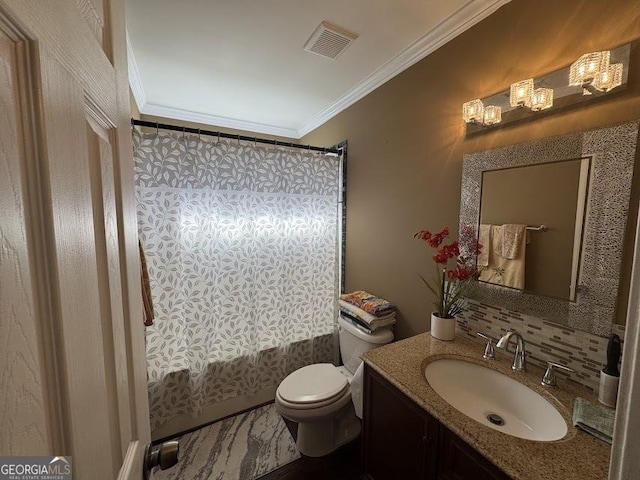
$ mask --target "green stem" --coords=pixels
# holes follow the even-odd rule
[[[447,315],[446,306],[446,293],[445,291],[446,285],[445,281],[446,277],[446,269],[444,268],[440,271],[442,276],[441,281],[441,309],[440,314],[444,319]]]

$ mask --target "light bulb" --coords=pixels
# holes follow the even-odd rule
[[[623,64],[621,63],[611,65],[606,69],[598,73],[593,80],[593,85],[598,91],[607,92],[622,84]]]
[[[501,117],[501,107],[492,105],[487,105],[484,110],[484,116],[483,123],[486,125],[493,125],[501,122],[502,118]]]
[[[531,111],[538,111],[550,108],[553,104],[554,93],[553,89],[545,88],[538,88],[532,93],[531,106]]]
[[[471,101],[470,101],[463,104],[463,118],[466,123],[483,123],[484,119],[484,105],[480,99],[476,99]]]
[[[515,107],[523,106],[530,107],[530,100],[532,91],[534,86],[533,79],[527,79],[511,84],[510,91],[510,106]]]

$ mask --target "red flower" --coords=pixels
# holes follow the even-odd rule
[[[449,257],[447,255],[440,251],[439,251],[432,257],[435,263],[440,264],[446,265],[447,262]]]
[[[474,276],[475,274],[475,268],[462,266],[463,265],[458,265],[455,269],[447,272],[447,274],[450,280],[457,280],[464,281]]]
[[[482,247],[477,241],[474,228],[468,227],[462,227],[460,231],[460,241],[453,241],[448,244],[442,244],[449,235],[449,230],[446,226],[442,231],[434,234],[426,230],[419,231],[413,236],[429,244],[436,251],[432,258],[436,265],[436,276],[435,281],[429,281],[421,276],[422,280],[436,296],[435,304],[437,308],[438,316],[452,318],[464,309],[464,297],[468,281],[479,278],[479,272],[475,264],[475,259]],[[450,262],[456,266],[449,271],[446,267],[451,258],[456,260]],[[446,279],[450,280],[447,285]]]
[[[438,248],[446,237],[448,237],[449,233],[448,227],[445,227],[442,231],[436,234],[433,234],[427,230],[423,230],[416,233],[414,237],[422,240],[426,242],[433,248]]]
[[[455,241],[448,245],[445,245],[438,251],[441,252],[448,257],[446,258],[452,258],[460,256],[459,243]]]
[[[448,227],[444,227],[444,229],[440,232],[432,236],[431,240],[429,242],[430,246],[434,248],[438,248],[444,239],[444,238],[448,237],[449,233],[449,231]]]
[[[425,230],[421,230],[414,235],[414,238],[417,238],[422,240],[428,242],[431,240],[432,235],[429,231]]]
[[[439,232],[434,234],[427,230],[421,230],[413,236],[427,243],[436,251],[432,258],[437,267],[435,281],[430,281],[421,276],[422,280],[434,294],[436,298],[434,302],[439,316],[447,318],[453,318],[464,309],[466,294],[470,281],[477,280],[480,274],[476,266],[476,257],[482,248],[475,235],[475,228],[462,226],[460,230],[460,241],[453,241],[447,245],[443,245],[444,239],[449,236],[449,229],[445,227]],[[446,264],[450,261],[456,265],[449,271]]]

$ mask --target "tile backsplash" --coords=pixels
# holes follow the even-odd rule
[[[565,376],[596,391],[598,388],[600,371],[606,361],[607,338],[544,321],[538,318],[501,308],[470,300],[466,310],[458,316],[457,333],[470,338],[477,339],[477,331],[498,338],[512,327],[524,336],[529,361],[546,369],[546,361],[554,361],[574,369],[575,373],[557,372],[561,376]],[[614,325],[611,333],[616,333],[624,340],[624,326]]]

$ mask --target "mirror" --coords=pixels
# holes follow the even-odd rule
[[[479,241],[484,247],[478,262],[481,281],[527,291],[536,294],[575,301],[589,172],[590,158],[580,158],[562,161],[482,171]]]
[[[554,227],[549,216],[532,218],[510,217],[492,218],[493,213],[481,207],[482,201],[487,209],[490,203],[497,203],[482,196],[484,178],[488,179],[485,194],[493,188],[488,184],[499,183],[500,172],[544,172],[547,166],[560,165],[573,160],[580,166],[580,178],[586,177],[584,210],[578,206],[581,187],[576,187],[574,235],[568,241],[571,251],[571,277],[569,293],[557,294],[542,290],[537,291],[525,281],[524,290],[479,281],[471,297],[488,305],[502,308],[601,336],[607,336],[611,331],[616,312],[623,254],[623,249],[638,134],[638,121],[625,124],[528,142],[495,149],[464,154],[460,217],[460,231],[478,236],[480,222],[493,222],[497,225],[512,222],[534,226],[549,224],[548,232],[530,232],[530,243],[526,245],[530,250],[538,247],[544,235],[550,235]],[[542,174],[545,184],[543,192],[550,195],[555,189],[549,187],[553,179],[548,172]],[[582,227],[578,226],[580,210],[584,212]],[[583,173],[586,166],[582,159],[588,159],[588,174]],[[552,268],[546,260],[541,269]],[[626,302],[620,302],[620,308],[626,308]]]

